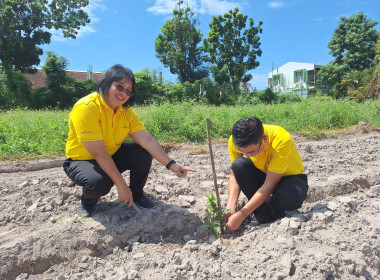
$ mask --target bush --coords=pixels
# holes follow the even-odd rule
[[[291,93],[287,94],[282,94],[278,96],[278,103],[284,103],[301,102],[302,100],[302,99],[298,94],[294,93]]]
[[[31,98],[30,83],[26,77],[20,72],[22,71],[5,70],[4,74],[0,75],[1,76],[0,83],[1,83],[0,88],[0,96],[1,106],[4,106],[4,108],[8,108],[25,107],[29,106]]]

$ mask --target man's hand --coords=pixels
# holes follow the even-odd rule
[[[118,199],[122,201],[129,204],[129,206],[131,206],[133,201],[133,195],[130,188],[127,186],[123,187],[121,187],[117,188],[118,194]]]
[[[235,213],[234,211],[228,208],[225,208],[230,210],[233,212],[224,212],[222,215],[223,220],[223,224],[226,224],[228,221],[229,217]]]
[[[231,232],[232,232],[238,229],[243,221],[246,217],[243,213],[239,211],[231,215],[228,219],[228,221],[226,225],[226,229]],[[228,214],[227,212],[226,214]],[[230,212],[229,214],[231,214]]]

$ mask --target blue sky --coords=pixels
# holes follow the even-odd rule
[[[253,75],[252,86],[263,90],[267,85],[267,74],[272,71],[272,67],[276,68],[290,61],[297,62],[314,63],[318,65],[326,64],[334,58],[329,53],[327,45],[341,17],[349,17],[362,10],[372,20],[380,21],[380,0],[280,0],[276,1],[250,0],[183,0],[187,5],[192,7],[200,21],[199,28],[205,38],[209,31],[209,24],[214,16],[225,13],[237,6],[242,13],[253,19],[256,26],[259,21],[263,21],[261,39],[263,55],[257,59],[261,65],[249,72]],[[94,72],[101,72],[118,63],[137,71],[147,68],[161,70],[165,81],[176,81],[176,76],[171,74],[155,56],[154,44],[162,26],[167,20],[171,19],[175,0],[142,0],[138,1],[122,0],[90,0],[90,4],[86,9],[90,16],[92,22],[81,30],[76,39],[63,38],[59,32],[54,32],[51,43],[42,47],[44,51],[53,51],[56,55],[65,57],[69,63],[68,70],[87,71],[90,64]],[[41,58],[41,65],[43,65],[46,57],[44,54]],[[380,23],[375,28],[380,31]]]

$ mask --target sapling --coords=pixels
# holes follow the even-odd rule
[[[212,194],[206,194],[207,200],[208,207],[207,205],[209,216],[209,222],[203,223],[202,227],[210,229],[214,236],[218,238],[220,234],[218,230],[218,228],[222,228],[223,226],[223,219],[222,214],[225,213],[232,213],[232,210],[228,209],[221,210],[218,206],[218,202],[216,197]]]
[[[206,125],[208,141],[212,169],[214,182],[214,186],[215,196],[212,194],[207,194],[206,196],[208,199],[208,208],[210,220],[209,222],[202,225],[203,227],[211,229],[212,233],[217,237],[219,237],[219,232],[217,229],[219,226],[221,235],[224,233],[223,221],[222,214],[232,210],[221,210],[221,207],[217,182],[217,178],[215,168],[214,160],[213,156],[211,140],[210,125],[209,118],[206,118]]]

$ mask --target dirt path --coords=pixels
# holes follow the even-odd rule
[[[299,211],[287,212],[287,217],[268,225],[254,226],[248,219],[238,231],[217,240],[206,230],[199,227],[207,216],[205,194],[213,192],[213,179],[207,145],[195,145],[185,144],[170,152],[171,156],[184,165],[195,168],[197,172],[184,179],[175,177],[155,161],[145,189],[158,203],[155,209],[143,211],[142,216],[118,200],[115,188],[97,204],[93,217],[88,219],[77,219],[76,214],[81,192],[79,186],[71,186],[61,167],[62,158],[24,162],[4,162],[0,164],[0,279],[94,279],[294,279],[380,279],[380,133],[375,131],[367,133],[359,129],[357,133],[327,140],[311,141],[295,137],[309,179],[310,189],[307,201]],[[214,144],[213,148],[222,204],[226,204],[226,189],[230,163],[225,144]],[[242,197],[238,203],[242,204],[246,202]]]

